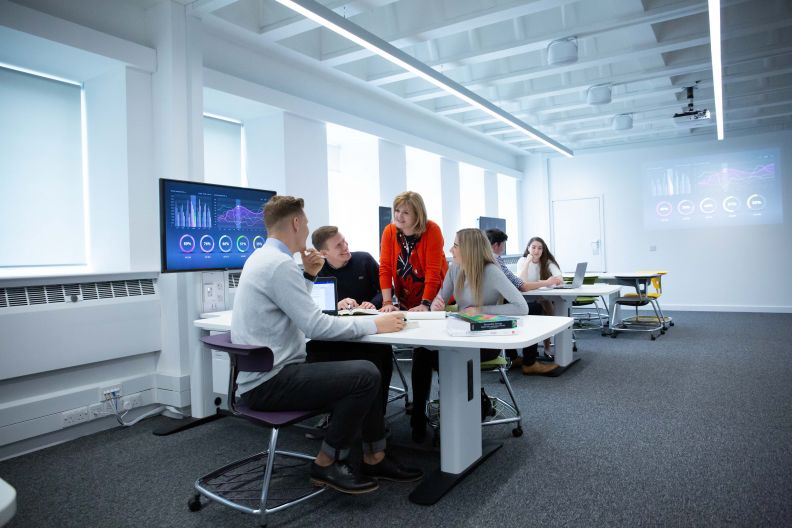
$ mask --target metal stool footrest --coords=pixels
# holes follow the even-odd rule
[[[268,458],[268,451],[264,451],[222,467],[197,480],[194,487],[203,496],[237,510],[249,514],[260,515],[261,511],[262,486]],[[326,488],[315,488],[309,482],[307,465],[314,460],[312,456],[296,452],[276,450],[275,467],[270,483],[265,508],[267,514],[276,512],[296,504],[325,491]]]

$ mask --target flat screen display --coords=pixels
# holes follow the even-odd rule
[[[748,151],[735,151],[723,154],[668,160],[644,165],[644,223],[648,229],[672,229],[783,223],[782,190],[783,173],[781,169],[779,148],[768,148]]]
[[[263,219],[263,207],[276,193],[272,191],[176,180],[160,179],[160,219],[162,272],[178,272],[226,269],[241,269],[252,252],[263,245],[267,237]]]

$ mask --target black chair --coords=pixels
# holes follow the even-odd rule
[[[198,479],[194,485],[196,492],[187,503],[191,512],[202,509],[202,496],[245,513],[256,515],[260,526],[266,526],[268,515],[288,508],[324,492],[326,488],[300,490],[295,498],[274,497],[272,481],[277,478],[285,484],[283,488],[293,491],[296,487],[309,487],[308,470],[304,464],[284,466],[278,469],[280,477],[274,477],[276,456],[310,462],[316,458],[310,454],[276,449],[279,431],[283,427],[291,425],[325,412],[326,408],[301,411],[257,411],[235,402],[236,380],[239,371],[268,372],[273,367],[273,353],[268,347],[233,344],[230,340],[230,332],[200,338],[211,349],[227,353],[230,359],[228,401],[230,413],[271,429],[269,447],[264,451],[226,465]]]

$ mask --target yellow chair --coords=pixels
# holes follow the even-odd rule
[[[662,294],[662,276],[667,274],[667,271],[656,270],[645,273],[656,273],[658,276],[651,278],[651,285],[654,291],[647,291],[646,296],[656,309],[659,314],[659,319],[662,323],[663,329],[663,334],[667,330],[669,326],[674,326],[673,318],[664,315],[659,304],[659,299]],[[654,316],[636,316],[640,319],[644,319],[647,322],[653,322],[658,320],[658,318]],[[626,293],[624,297],[636,297],[637,293]],[[644,273],[645,271],[639,272]]]
[[[648,287],[652,278],[647,277],[616,277],[620,285],[634,287],[634,293],[626,293],[617,298],[615,302],[616,307],[625,306],[632,306],[635,310],[635,316],[623,318],[619,321],[615,320],[619,309],[614,310],[611,316],[610,333],[611,337],[615,338],[619,332],[648,332],[652,341],[656,339],[655,332],[662,334],[666,333],[665,325],[661,323],[661,316],[656,307],[656,301],[651,300],[648,296]],[[637,308],[650,305],[656,316],[640,316]],[[645,275],[654,275],[653,271]]]

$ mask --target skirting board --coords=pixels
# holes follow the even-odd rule
[[[661,307],[664,311],[693,311],[716,312],[740,312],[763,313],[792,313],[792,306],[755,306],[733,305],[679,305],[662,303]],[[639,308],[640,312],[652,313],[651,308]]]
[[[139,406],[131,409],[124,421],[129,421],[160,404],[188,411],[190,403],[189,376],[171,377],[152,373],[119,380],[107,381],[42,395],[34,400],[28,398],[4,405],[0,410],[0,460],[90,434],[97,431],[120,426],[113,415],[102,415],[71,426],[64,427],[63,413],[75,409],[91,406],[98,403],[100,388],[110,386],[120,386],[122,398],[135,395],[139,396]]]

